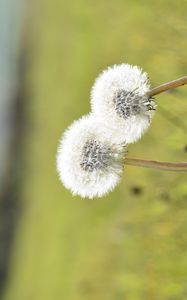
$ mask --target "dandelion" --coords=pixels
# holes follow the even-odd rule
[[[147,95],[150,90],[150,86],[147,74],[138,67],[125,64],[111,66],[101,73],[97,79],[92,89],[91,96],[92,111],[97,117],[102,119],[104,126],[108,128],[108,133],[113,139],[114,142],[120,142],[132,143],[139,139],[149,126],[156,107],[155,100]]]
[[[102,123],[91,114],[83,117],[79,120],[74,122],[67,130],[62,138],[57,156],[57,169],[61,180],[66,188],[70,189],[74,195],[79,195],[83,197],[93,198],[94,197],[100,197],[113,190],[119,181],[123,170],[123,165],[125,151],[126,147],[124,145],[114,144],[108,137],[108,135]]]

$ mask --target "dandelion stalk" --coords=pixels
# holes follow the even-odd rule
[[[138,159],[132,158],[126,158],[125,160],[125,164],[133,166],[149,168],[158,169],[168,171],[183,171],[183,172],[187,171],[187,162],[163,162],[151,160]]]
[[[150,97],[157,95],[168,90],[170,90],[184,85],[187,84],[187,76],[186,76],[179,78],[175,80],[171,81],[167,83],[165,83],[159,86],[154,88],[150,91],[149,91],[147,95]]]

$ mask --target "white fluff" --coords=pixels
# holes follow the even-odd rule
[[[57,169],[64,186],[72,191],[73,195],[78,195],[90,198],[103,196],[114,188],[120,180],[120,176],[123,170],[123,163],[125,148],[124,146],[117,144],[113,144],[108,136],[108,134],[103,124],[92,115],[82,117],[80,120],[74,122],[66,131],[61,140],[57,156]]]
[[[150,87],[147,74],[143,72],[139,67],[126,64],[122,64],[120,65],[115,65],[103,71],[96,80],[91,93],[91,101],[92,111],[97,117],[102,119],[103,125],[108,129],[108,133],[114,141],[119,143],[123,142],[130,143],[134,142],[139,139],[149,126],[156,106],[154,99],[148,99],[146,94],[150,89]]]

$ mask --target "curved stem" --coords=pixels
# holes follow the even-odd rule
[[[132,158],[126,158],[125,160],[125,164],[135,166],[141,167],[158,169],[168,171],[183,171],[183,172],[187,171],[187,162],[174,162],[176,163],[168,162],[163,162],[151,160],[138,159]]]
[[[185,77],[182,77],[178,79],[172,81],[161,85],[152,89],[153,90],[149,91],[147,95],[150,97],[154,96],[161,93],[171,89],[173,89],[180,86],[187,84],[187,76],[183,76]]]

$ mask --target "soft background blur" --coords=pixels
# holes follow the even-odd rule
[[[160,84],[187,74],[187,0],[167,0],[163,1],[81,0],[47,0],[27,1],[1,0],[0,7],[0,162],[0,299],[7,300],[125,300],[182,300],[187,298],[187,175],[183,173],[172,173],[127,166],[121,182],[114,192],[103,198],[92,201],[73,197],[59,182],[55,167],[56,151],[61,134],[72,122],[90,111],[89,95],[91,87],[97,75],[109,65],[126,62],[140,66],[149,73],[153,87]],[[187,87],[183,87],[158,96],[158,109],[149,132],[137,143],[129,147],[129,156],[149,159],[173,161],[185,161],[187,157],[187,123],[186,119],[187,103]]]

